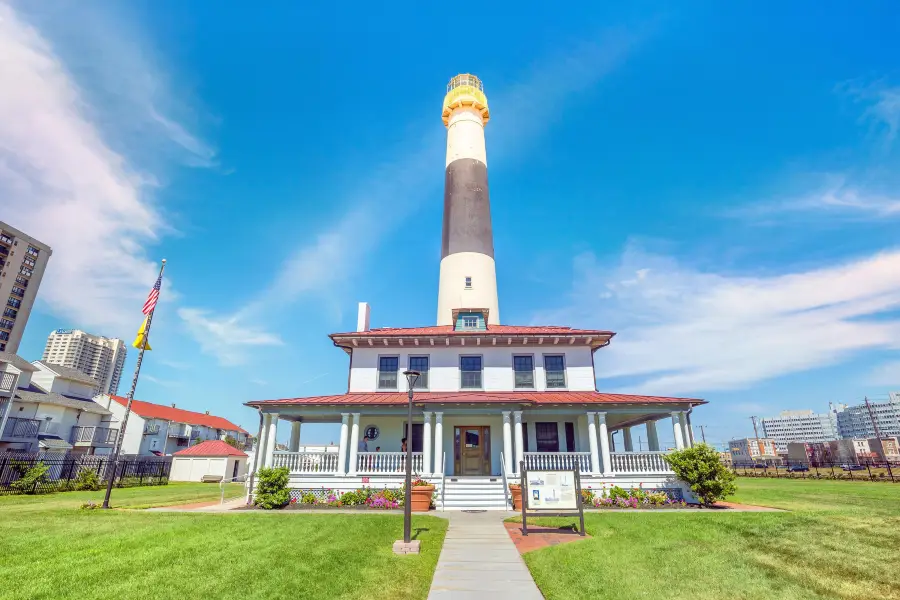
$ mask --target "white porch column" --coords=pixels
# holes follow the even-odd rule
[[[510,475],[515,471],[512,467],[513,459],[513,450],[511,426],[511,411],[502,411],[503,431],[503,453],[504,463],[503,467],[507,474]]]
[[[434,471],[435,475],[443,475],[444,464],[443,463],[444,458],[442,432],[442,412],[435,412],[434,450]]]
[[[432,412],[424,412],[423,437],[423,465],[422,476],[425,476],[434,472],[431,460],[432,456],[432,441],[431,430]]]
[[[687,449],[693,446],[692,442],[691,437],[690,427],[687,420],[687,416],[686,412],[682,412],[679,418],[683,431],[683,441]]]
[[[348,475],[355,476],[357,471],[359,435],[359,429],[360,413],[351,413],[353,418],[350,434],[349,462]]]
[[[684,448],[683,435],[683,429],[680,420],[680,412],[676,411],[671,412],[675,445],[676,449],[680,450]]]
[[[515,464],[514,473],[520,474],[520,466],[522,461],[524,461],[524,446],[522,420],[522,411],[513,411],[515,440]]]
[[[289,446],[289,450],[292,452],[299,452],[300,438],[301,421],[293,421],[291,425],[291,434]]]
[[[625,452],[633,452],[633,444],[631,432],[631,427],[623,427],[623,448]]]
[[[600,443],[600,457],[602,461],[602,475],[610,475],[612,472],[608,432],[605,412],[597,412],[598,426],[598,435]]]
[[[272,413],[270,416],[270,421],[268,431],[266,453],[266,466],[273,466],[274,460],[274,454],[276,446],[277,429],[278,419],[278,413]]]
[[[660,451],[658,436],[655,421],[648,421],[646,425],[648,441],[648,451]]]
[[[260,434],[256,447],[257,459],[256,458],[257,469],[267,468],[266,462],[268,442],[268,434],[270,422],[270,415],[267,413],[263,413],[263,419]]]
[[[589,445],[591,457],[591,472],[597,474],[603,471],[600,461],[597,439],[596,412],[587,412]]]
[[[338,475],[346,475],[347,471],[347,447],[348,425],[349,413],[341,413],[342,420],[340,432],[338,460],[339,464],[338,469]]]

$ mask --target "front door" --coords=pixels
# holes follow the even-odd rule
[[[454,474],[459,475],[490,475],[490,426],[459,426],[454,428]]]

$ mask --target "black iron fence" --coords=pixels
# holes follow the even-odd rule
[[[164,485],[168,483],[171,466],[172,457],[140,456],[129,455],[120,457],[118,468],[114,471],[111,457],[103,455],[86,455],[51,453],[0,453],[0,494],[46,493],[77,490],[79,482],[89,478],[80,475],[84,470],[95,474],[97,478],[89,477],[104,486],[109,477],[113,477],[115,487],[126,487],[156,485]],[[43,476],[32,482],[28,475],[30,470],[42,463],[47,469]]]
[[[758,463],[736,463],[730,467],[735,474],[748,477],[762,477],[808,479],[837,479],[875,481],[900,482],[900,461],[881,461],[874,459],[867,459],[863,462],[855,463],[847,462],[818,460],[809,462],[803,461],[794,461],[784,459],[778,465]]]

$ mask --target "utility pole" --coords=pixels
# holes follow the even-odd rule
[[[701,431],[701,436],[704,444],[706,444],[705,431],[706,426],[704,425],[699,425],[699,427]]]
[[[639,452],[643,450],[642,447],[642,440],[641,436],[639,436],[638,441],[639,448]]]
[[[871,422],[873,426],[874,432],[876,439],[881,440],[881,436],[880,431],[869,401],[867,395],[865,398],[865,403]]]
[[[752,416],[748,418],[750,418],[753,424],[754,432],[757,443],[759,442],[759,439],[757,425],[756,421],[757,417],[756,416]]]

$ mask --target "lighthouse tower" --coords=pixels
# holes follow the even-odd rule
[[[448,131],[447,141],[442,244],[437,319],[437,325],[451,325],[459,312],[468,309],[484,311],[488,324],[499,324],[499,311],[488,186],[484,128],[490,117],[482,82],[472,74],[461,74],[451,79],[443,104],[442,119]]]

